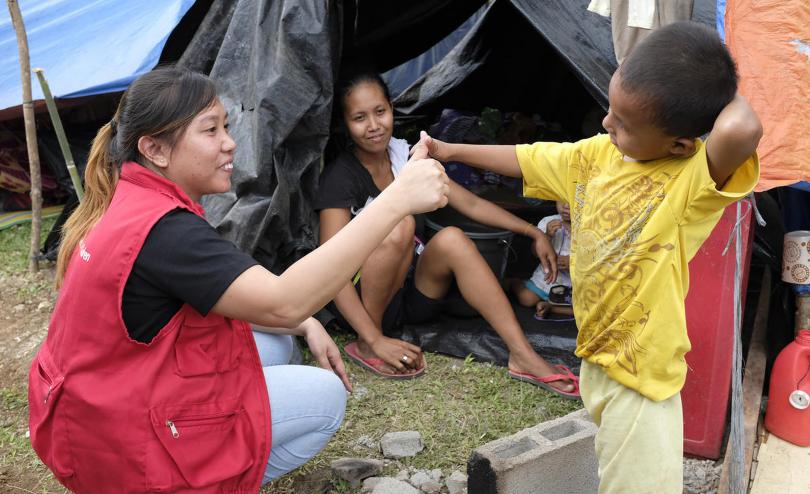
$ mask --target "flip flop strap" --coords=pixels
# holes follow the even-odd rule
[[[513,374],[517,376],[531,379],[540,382],[547,383],[555,381],[566,380],[570,378],[567,375],[561,374],[553,374],[541,377],[533,374],[516,371],[509,371]]]

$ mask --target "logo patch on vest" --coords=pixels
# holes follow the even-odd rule
[[[86,249],[86,245],[84,241],[85,240],[80,240],[80,256],[83,261],[88,262],[90,261],[91,255]]]

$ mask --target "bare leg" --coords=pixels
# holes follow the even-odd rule
[[[395,293],[402,288],[413,254],[413,240],[415,225],[414,218],[410,216],[403,219],[369,257],[361,268],[361,280],[362,285],[361,296],[363,305],[371,318],[378,327],[382,327],[383,316]],[[358,349],[363,357],[371,357],[375,356],[361,336],[358,340]]]
[[[535,352],[524,335],[510,304],[496,277],[471,240],[459,228],[447,227],[436,234],[427,245],[417,264],[415,278],[415,283],[420,292],[431,298],[438,299],[444,297],[454,277],[464,299],[479,312],[502,338],[510,350],[509,369],[541,376],[559,373]],[[548,383],[556,388],[566,391],[571,391],[575,388],[568,380]]]
[[[513,280],[512,284],[510,285],[512,293],[514,293],[519,303],[525,307],[531,307],[536,305],[541,300],[538,295],[526,287],[523,280]]]

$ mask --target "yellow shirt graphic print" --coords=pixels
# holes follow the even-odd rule
[[[603,367],[610,377],[654,400],[665,399],[680,391],[687,373],[684,356],[690,347],[686,331],[684,301],[689,284],[688,262],[711,232],[720,217],[725,206],[749,193],[757,182],[758,164],[754,156],[740,167],[721,190],[717,190],[709,174],[704,144],[698,140],[696,153],[688,158],[668,158],[645,162],[626,161],[605,134],[573,143],[538,143],[517,147],[517,156],[523,173],[525,195],[570,202],[572,223],[571,268],[574,308],[578,326],[577,355]]]

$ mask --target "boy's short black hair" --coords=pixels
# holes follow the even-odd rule
[[[716,31],[695,22],[684,21],[671,24],[657,29],[635,47],[621,65],[620,70],[622,88],[627,92],[638,96],[651,113],[652,123],[670,136],[683,137],[698,137],[710,131],[719,113],[735,96],[737,89],[737,75],[735,63]]]

